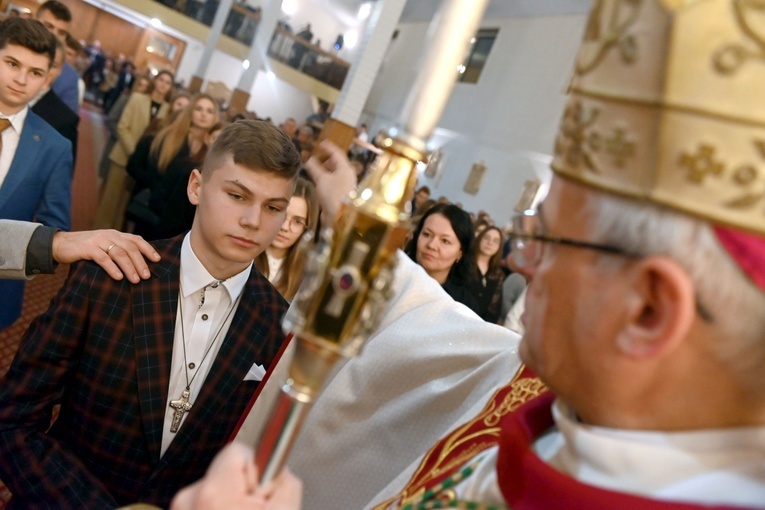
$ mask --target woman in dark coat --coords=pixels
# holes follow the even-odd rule
[[[127,219],[135,222],[135,232],[150,240],[172,237],[190,229],[194,214],[194,206],[189,203],[186,192],[188,180],[192,170],[200,166],[206,153],[209,133],[218,121],[218,107],[215,99],[206,94],[198,94],[174,120],[155,135],[148,135],[140,141],[128,162],[127,171],[136,181],[135,195],[128,208]]]
[[[447,293],[455,300],[478,312],[478,303],[467,286],[473,277],[475,264],[473,260],[472,244],[474,237],[473,225],[467,212],[452,204],[436,204],[425,213],[417,224],[412,238],[404,250],[409,256],[425,269],[428,274],[439,282]]]
[[[474,257],[476,265],[476,270],[473,277],[468,286],[478,302],[479,308],[478,313],[486,322],[498,323],[500,319],[502,300],[503,284],[505,276],[500,264],[502,241],[502,234],[499,228],[491,226],[484,229],[477,237],[474,246]]]

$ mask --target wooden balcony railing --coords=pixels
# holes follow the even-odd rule
[[[268,56],[316,79],[336,89],[341,89],[350,67],[349,63],[311,43],[297,36],[290,31],[285,29],[283,25],[279,25],[276,29],[268,48]]]
[[[249,47],[252,43],[256,29],[261,17],[260,8],[254,8],[238,0],[238,2],[233,3],[223,29],[223,34],[228,36],[244,44]],[[198,21],[207,26],[211,26],[219,5],[219,0],[154,0],[157,2]]]
[[[350,67],[349,63],[292,33],[285,24],[278,23],[268,49],[268,56],[318,80],[336,89],[341,89]],[[238,0],[232,6],[223,29],[224,34],[250,47],[261,18],[260,8],[254,8]],[[220,0],[154,0],[201,23],[210,26],[215,16]]]

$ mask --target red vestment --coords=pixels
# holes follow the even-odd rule
[[[497,472],[497,482],[509,508],[516,510],[633,510],[743,510],[740,506],[712,506],[694,503],[667,502],[636,495],[617,492],[583,483],[547,464],[533,450],[534,441],[553,426],[552,405],[555,398],[527,368],[523,367],[510,383],[496,392],[479,415],[441,439],[425,456],[409,482],[397,497],[377,506],[377,510],[394,507],[400,508],[423,499],[449,501],[457,499],[451,481],[457,481],[468,463],[493,446],[499,445]]]
[[[741,510],[742,507],[714,506],[692,503],[665,502],[658,500],[599,488],[582,483],[544,462],[532,449],[535,439],[554,425],[552,414],[553,393],[546,393],[526,404],[515,413],[507,415],[501,423],[497,472],[499,486],[510,508],[514,510],[545,510],[553,508],[560,510],[633,510],[689,510],[693,509],[720,510]]]

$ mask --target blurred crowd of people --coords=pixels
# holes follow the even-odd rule
[[[141,73],[124,54],[112,55],[104,52],[99,41],[74,41],[68,30],[73,20],[65,5],[54,0],[44,4],[37,16],[56,36],[63,50],[60,74],[67,83],[67,90],[76,89],[75,117],[84,98],[103,109],[109,134],[99,166],[100,198],[94,226],[133,232],[151,240],[173,237],[191,229],[195,208],[187,201],[186,188],[191,171],[200,166],[211,145],[225,126],[240,119],[258,119],[254,112],[238,112],[208,94],[187,94],[169,69],[154,73]],[[444,197],[434,202],[426,185],[418,189],[412,202],[412,235],[405,251],[447,290],[448,294],[473,310],[490,323],[502,323],[514,299],[503,299],[503,291],[512,269],[508,262],[509,245],[503,232],[484,211],[471,215]],[[303,170],[301,182],[282,230],[272,246],[258,260],[258,266],[288,299],[294,297],[305,263],[296,243],[303,233],[316,230],[318,208],[308,175]],[[317,111],[300,123],[295,118],[286,118],[277,127],[293,141],[303,163],[311,157],[321,128],[331,112],[331,105],[321,102]],[[359,180],[363,179],[379,151],[364,124],[360,124],[348,154]],[[49,117],[62,118],[68,94],[60,94],[61,104]],[[73,143],[72,156],[76,156],[76,119],[73,132],[60,129]],[[73,71],[65,75],[64,68]]]

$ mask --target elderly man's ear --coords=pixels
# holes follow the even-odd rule
[[[687,336],[694,322],[696,308],[695,303],[694,287],[685,269],[672,259],[664,256],[653,256],[638,260],[629,266],[622,276],[628,279],[625,286],[624,304],[627,308],[623,327],[617,339],[618,347],[624,354],[634,357],[659,357],[679,347]]]

